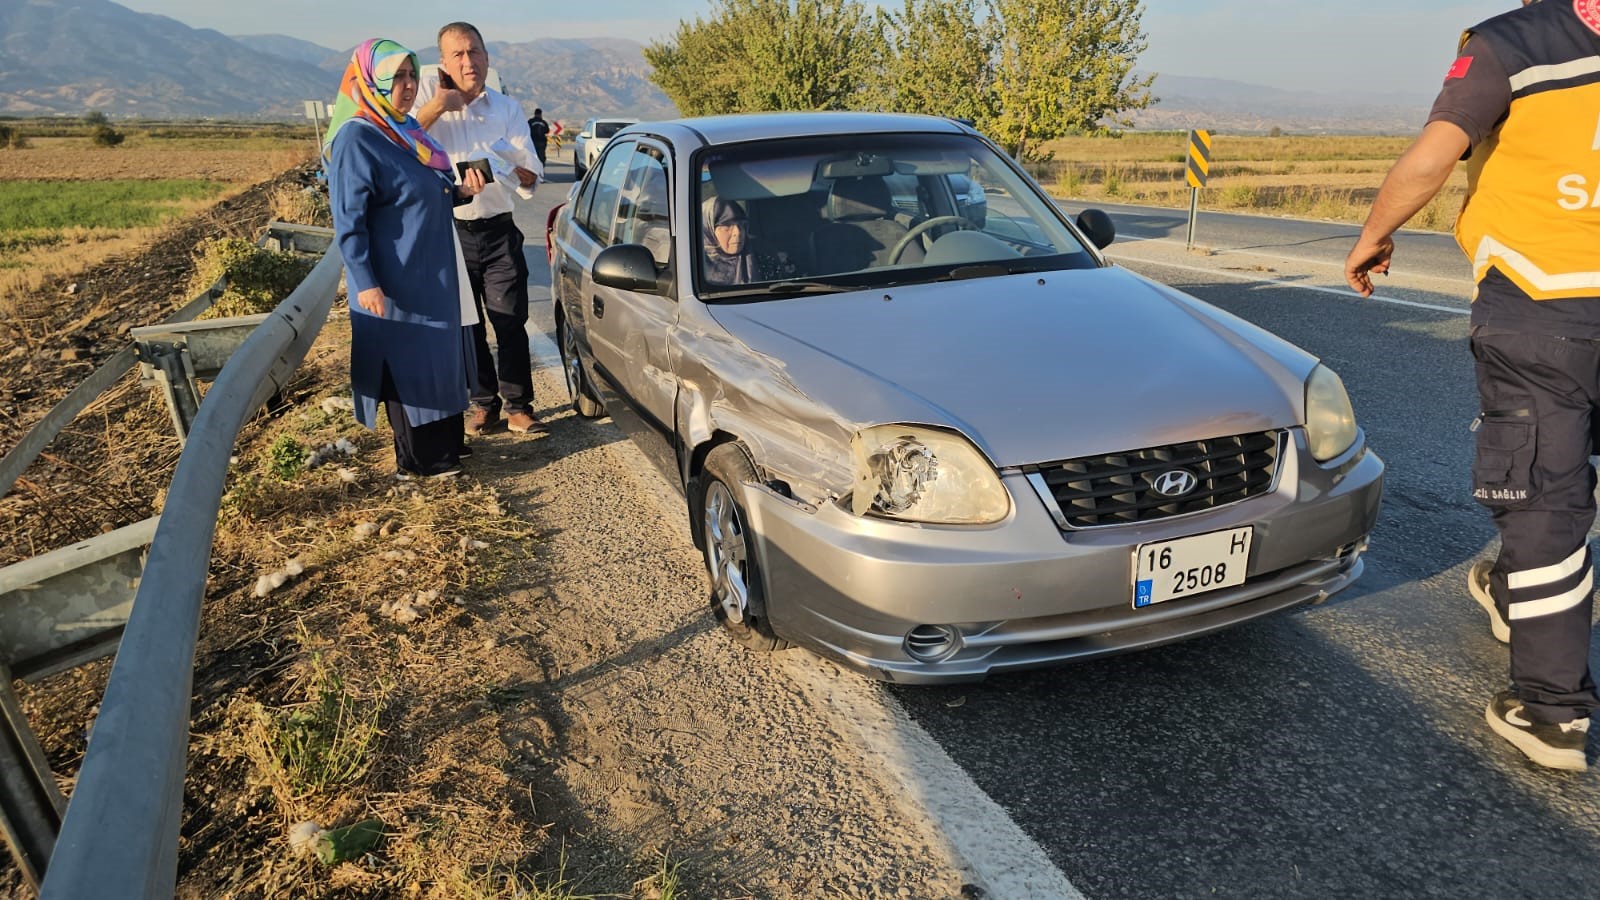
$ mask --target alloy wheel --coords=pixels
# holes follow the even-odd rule
[[[713,481],[706,492],[703,521],[708,567],[713,583],[713,593],[731,623],[743,623],[749,604],[749,590],[744,577],[748,552],[743,524],[740,520],[737,505],[728,488],[719,481]]]

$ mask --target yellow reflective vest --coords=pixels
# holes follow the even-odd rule
[[[1470,154],[1467,197],[1455,228],[1456,239],[1472,262],[1475,282],[1480,282],[1493,266],[1535,300],[1600,297],[1600,40],[1566,2],[1544,2],[1485,22],[1464,34],[1488,41],[1509,76],[1512,98],[1506,118]]]

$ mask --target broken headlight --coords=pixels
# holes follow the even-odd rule
[[[855,479],[851,506],[856,515],[871,514],[899,520],[939,524],[989,524],[1000,521],[1010,512],[1010,500],[993,467],[969,441],[958,435],[918,426],[888,425],[866,428],[852,438]]]

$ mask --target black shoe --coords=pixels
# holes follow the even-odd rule
[[[463,444],[458,450],[457,457],[464,460],[472,457],[473,451],[469,445]]]
[[[1487,560],[1479,560],[1473,564],[1468,573],[1468,583],[1469,593],[1489,615],[1492,635],[1502,643],[1510,643],[1510,627],[1501,615],[1491,593],[1489,576],[1493,563]]]
[[[499,420],[499,413],[479,406],[471,406],[466,411],[464,418],[464,434],[471,436],[478,436],[494,428]]]
[[[1511,689],[1495,693],[1486,710],[1486,721],[1495,732],[1509,741],[1536,763],[1551,768],[1578,770],[1587,769],[1586,746],[1589,721],[1587,717],[1560,724],[1535,723],[1526,717],[1523,703]]]

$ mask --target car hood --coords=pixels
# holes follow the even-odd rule
[[[1302,422],[1303,382],[1317,361],[1286,341],[1193,298],[1115,267],[1038,273],[714,306],[710,313],[721,326],[774,368],[773,377],[805,397],[820,417],[832,417],[851,430],[875,424],[906,423],[946,426],[967,435],[998,467],[1014,466],[1290,426]]]

